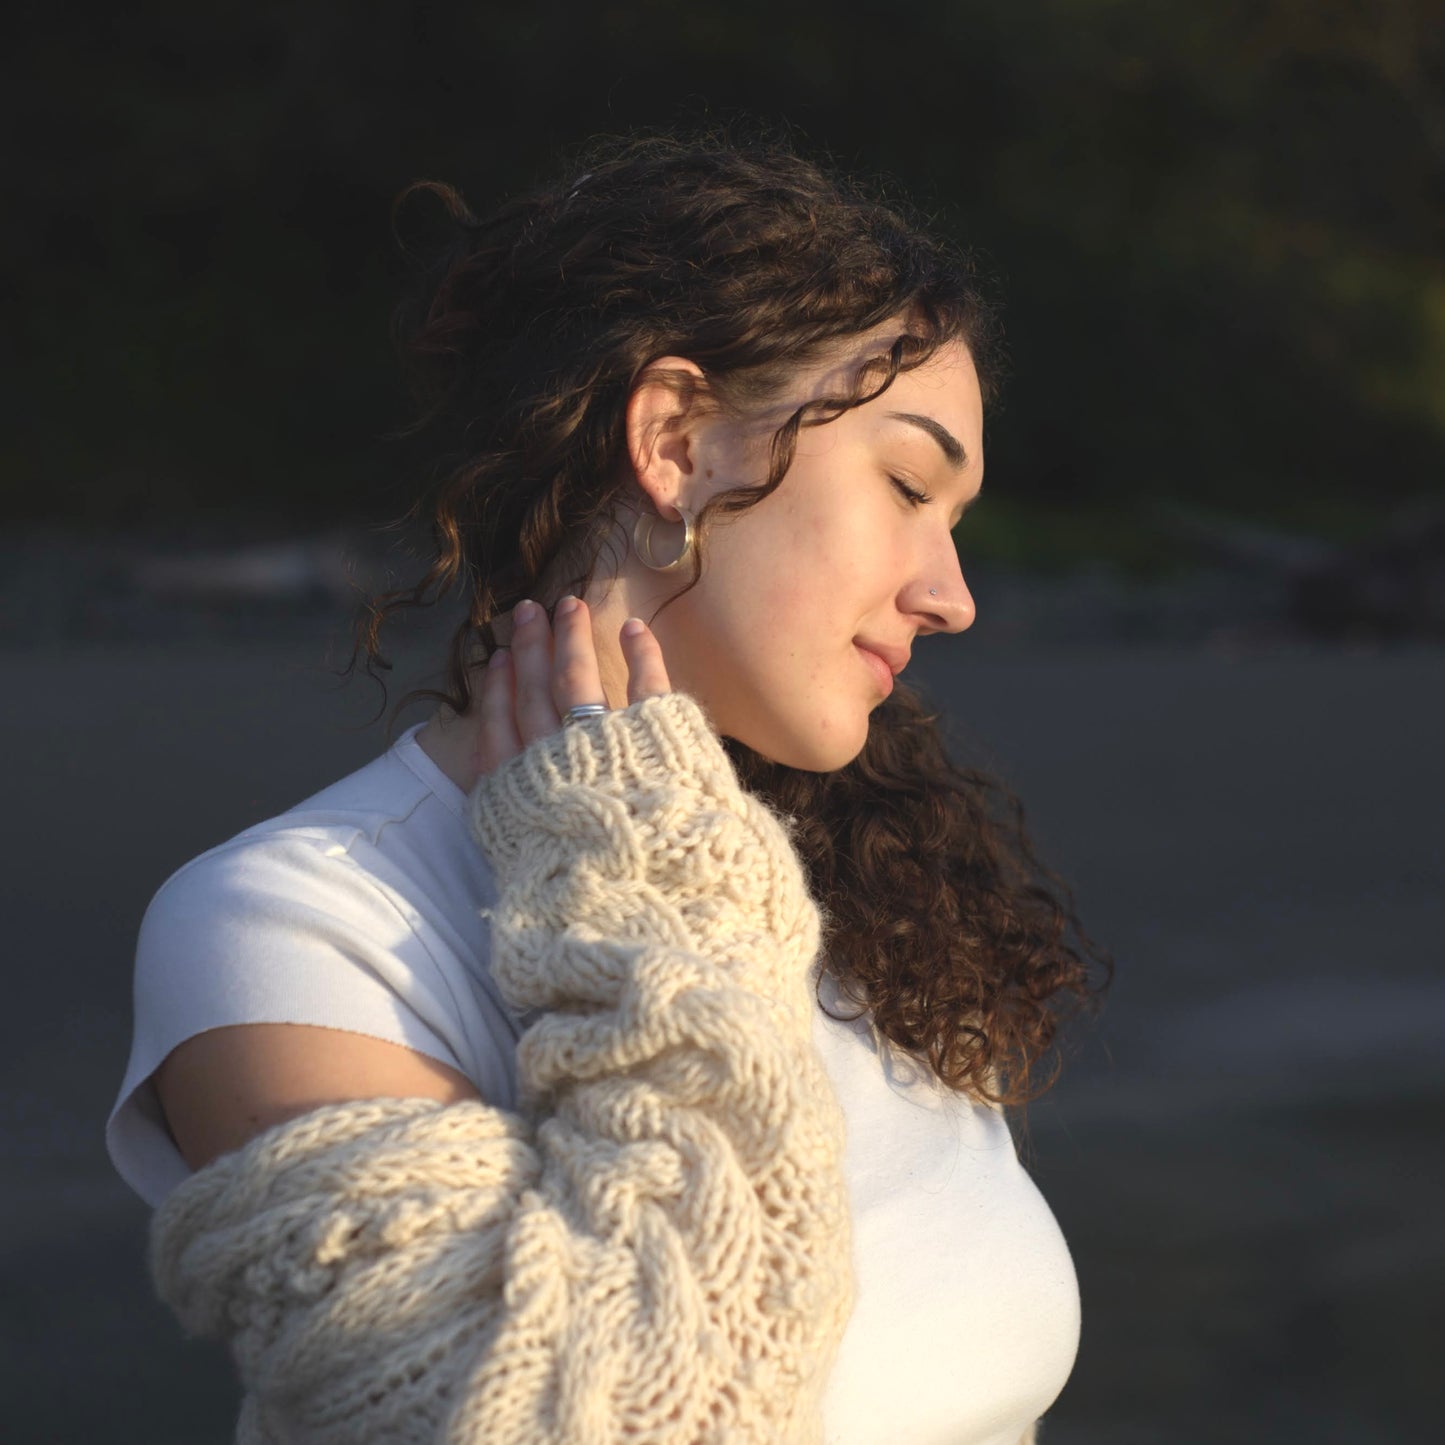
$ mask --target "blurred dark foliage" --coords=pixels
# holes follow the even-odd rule
[[[852,169],[889,175],[927,211],[978,249],[1004,294],[1014,376],[990,431],[990,480],[1003,505],[1050,517],[1124,518],[1172,501],[1345,537],[1442,488],[1445,433],[1445,22],[1439,0],[1226,0],[1201,6],[1146,0],[929,0],[852,12],[817,0],[411,5],[308,0],[177,3],[129,7],[22,6],[7,43],[3,77],[10,159],[2,275],[12,350],[0,515],[113,528],[250,506],[309,521],[395,514],[422,480],[385,435],[406,417],[386,326],[404,277],[390,234],[390,200],[408,181],[428,175],[459,183],[477,209],[549,168],[560,148],[599,131],[754,117]]]

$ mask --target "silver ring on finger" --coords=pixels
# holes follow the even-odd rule
[[[610,710],[606,704],[598,703],[586,703],[572,706],[568,708],[563,719],[563,725],[575,724],[585,719],[604,715]]]

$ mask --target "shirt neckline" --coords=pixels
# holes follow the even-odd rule
[[[466,822],[466,794],[436,764],[415,741],[415,736],[426,723],[420,722],[408,728],[393,744],[392,750],[403,764],[461,821]]]

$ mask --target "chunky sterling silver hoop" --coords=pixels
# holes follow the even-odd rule
[[[575,705],[568,708],[563,720],[564,725],[575,724],[587,718],[605,715],[610,709],[604,704],[590,703]]]
[[[653,527],[661,518],[654,514],[643,511],[638,514],[632,533],[633,545],[640,561],[651,570],[661,573],[670,573],[681,567],[691,556],[694,546],[694,532],[691,519],[683,509],[678,508],[684,527],[683,544],[678,556],[671,562],[660,564],[654,560],[651,545]]]

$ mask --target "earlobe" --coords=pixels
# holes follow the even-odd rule
[[[627,403],[625,418],[628,451],[635,478],[660,515],[674,521],[680,507],[688,507],[688,490],[694,467],[696,405],[703,376],[701,368],[684,358],[667,357],[649,365],[639,378]]]

